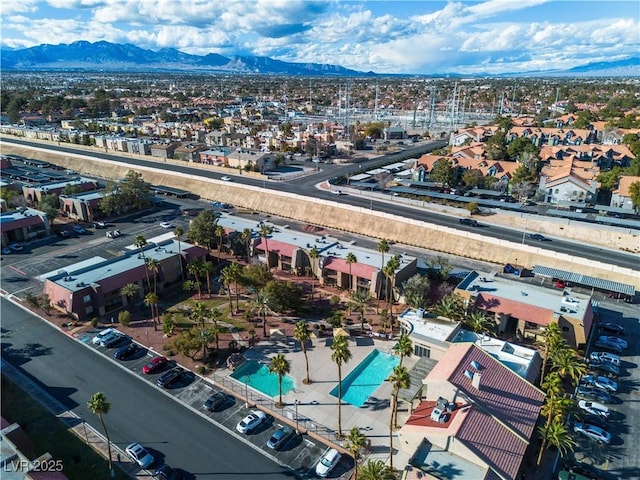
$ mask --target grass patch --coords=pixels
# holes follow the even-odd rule
[[[111,480],[108,470],[108,462],[75,435],[68,430],[64,424],[6,377],[2,375],[1,384],[1,415],[11,423],[19,423],[34,445],[35,453],[41,455],[48,451],[52,456],[54,460],[61,460],[63,465],[63,473],[71,480],[84,480],[88,479],[101,480]],[[114,466],[116,480],[126,480],[130,478]]]

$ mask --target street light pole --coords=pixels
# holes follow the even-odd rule
[[[248,381],[249,377],[246,375],[244,376],[245,390],[245,408],[247,408],[249,407],[248,388]]]
[[[298,401],[296,398],[295,403],[295,413],[296,429],[296,433],[299,433],[299,429],[298,410]]]

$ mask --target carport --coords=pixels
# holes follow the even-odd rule
[[[191,192],[167,186],[161,185],[153,185],[150,189],[156,193],[156,194],[160,194],[168,196],[173,196],[177,198],[185,198],[191,195]]]
[[[531,272],[537,277],[561,280],[575,285],[589,288],[607,293],[617,294],[617,298],[624,298],[627,302],[631,303],[635,294],[635,287],[632,285],[598,278],[544,266],[536,265]]]

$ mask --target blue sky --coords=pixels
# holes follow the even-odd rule
[[[127,43],[154,50],[165,47],[173,47],[190,54],[254,55],[265,56],[285,61],[335,64],[361,71],[413,74],[448,73],[505,73],[569,68],[591,62],[616,60],[640,53],[640,4],[636,1],[584,1],[523,0],[445,1],[241,0],[23,0],[3,3],[1,20],[2,48],[22,48],[42,44],[70,43],[79,40]]]

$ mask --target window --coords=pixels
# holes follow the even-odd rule
[[[430,349],[420,345],[415,345],[414,350],[414,354],[419,357],[423,357],[430,358]]]
[[[86,314],[88,314],[88,315],[92,313],[93,313],[93,306],[87,306],[85,309]]]
[[[86,304],[91,302],[91,296],[89,295],[85,295],[83,298],[83,302]]]

